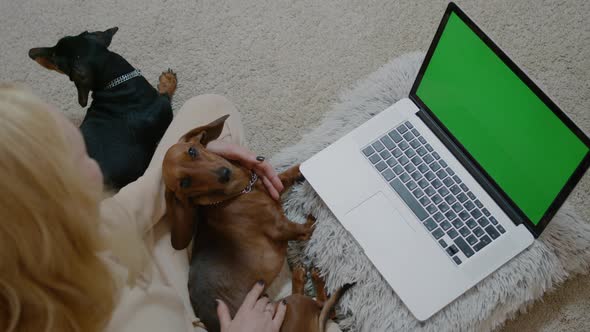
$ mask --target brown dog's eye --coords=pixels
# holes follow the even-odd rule
[[[191,179],[190,177],[186,177],[180,180],[180,187],[185,189],[190,187],[191,183]]]
[[[190,147],[188,150],[188,152],[189,156],[193,159],[197,157],[197,151],[194,147]]]

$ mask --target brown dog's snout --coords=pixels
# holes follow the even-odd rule
[[[231,173],[232,173],[230,169],[226,167],[222,167],[218,169],[217,174],[219,175],[219,179],[218,179],[220,183],[225,184],[223,183],[227,183],[230,181]]]

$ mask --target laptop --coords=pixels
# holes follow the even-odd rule
[[[302,173],[344,227],[355,239],[369,259],[417,319],[423,322],[528,247],[543,231],[590,165],[590,140],[522,70],[454,4],[449,3],[408,97],[400,100],[302,164]]]

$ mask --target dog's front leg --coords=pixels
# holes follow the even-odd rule
[[[307,218],[306,224],[301,224],[293,222],[283,216],[277,222],[275,227],[271,230],[269,235],[273,238],[277,240],[286,241],[290,241],[295,240],[302,241],[309,240],[313,232],[316,219],[310,214]]]
[[[300,171],[300,165],[298,164],[279,174],[279,178],[281,181],[284,187],[284,192],[287,190],[296,183],[299,182],[303,182],[305,179]]]

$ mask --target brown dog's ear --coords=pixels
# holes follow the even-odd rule
[[[183,136],[181,139],[186,142],[193,140],[200,142],[204,147],[211,141],[215,140],[220,136],[223,129],[224,124],[226,120],[229,116],[229,114],[223,116],[204,126],[193,129]]]
[[[59,70],[53,60],[53,48],[47,47],[43,47],[39,48],[33,48],[29,50],[29,57],[34,60],[42,66],[50,70],[54,70],[63,74],[63,72]]]
[[[171,243],[173,248],[177,250],[182,250],[188,246],[193,236],[193,227],[195,220],[196,213],[195,212],[196,207],[181,201],[177,199],[174,192],[166,188],[165,195],[167,219],[171,227]]]

